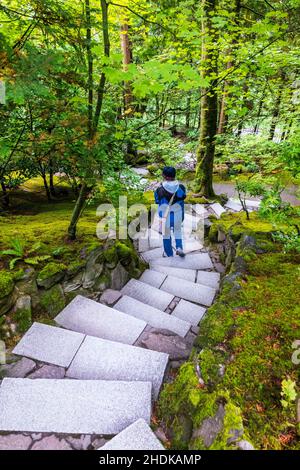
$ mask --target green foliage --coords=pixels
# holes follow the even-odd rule
[[[5,271],[1,271],[0,274],[0,298],[3,298],[7,296],[13,291],[14,285],[13,276],[12,278],[11,274]]]
[[[11,249],[5,250],[0,251],[0,255],[9,256],[13,256],[9,263],[10,270],[13,270],[17,261],[21,261],[27,264],[33,265],[37,265],[42,262],[50,258],[50,255],[38,256],[31,257],[27,256],[38,250],[40,245],[35,243],[31,250],[26,250],[25,245],[26,247],[25,241],[20,239],[12,239],[10,243],[11,245]]]
[[[296,384],[296,382],[290,379],[283,379],[282,382],[282,386],[281,397],[282,395],[281,403],[284,409],[294,405],[294,403],[297,397]]]

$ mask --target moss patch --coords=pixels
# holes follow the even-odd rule
[[[57,275],[58,274],[65,271],[67,269],[66,265],[65,265],[61,263],[50,262],[39,272],[37,280],[40,282],[50,278]]]
[[[65,307],[65,300],[64,295],[62,289],[60,285],[54,285],[51,289],[47,290],[41,294],[40,301],[40,305],[44,312],[48,314],[49,318],[52,319]]]
[[[14,283],[12,275],[10,273],[3,271],[4,272],[0,272],[0,299],[1,299],[8,296],[8,295],[12,293],[14,287]]]

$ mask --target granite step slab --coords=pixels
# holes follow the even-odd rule
[[[197,326],[207,310],[203,307],[190,302],[183,299],[181,299],[173,311],[171,315],[181,319],[187,321],[193,325],[193,326]]]
[[[177,278],[172,276],[168,276],[162,285],[160,289],[182,299],[183,299],[199,304],[207,306],[211,305],[214,299],[216,292],[216,290],[210,287],[197,284]]]
[[[59,328],[35,322],[25,334],[13,350],[14,354],[27,357],[32,359],[63,367],[68,367],[73,359],[84,339],[84,335],[80,333]]]
[[[155,259],[160,258],[163,256],[163,247],[159,247],[141,253],[141,255],[144,261],[147,263]]]
[[[241,203],[235,200],[231,199],[229,199],[226,204],[225,207],[230,210],[232,211],[239,212],[243,209]]]
[[[141,302],[137,300],[126,295],[124,295],[118,302],[115,306],[115,308],[123,312],[141,319],[147,322],[147,324],[154,328],[161,329],[166,329],[175,333],[182,337],[185,337],[191,327],[191,324],[178,318],[174,318],[169,314],[151,306]]]
[[[148,234],[148,232],[146,232],[145,236],[140,236],[138,239],[138,251],[141,253],[149,250],[150,248]]]
[[[132,279],[121,289],[122,295],[126,295],[142,302],[145,304],[150,305],[160,310],[164,311],[173,300],[174,296],[157,288],[144,283],[138,280]],[[142,321],[137,319],[136,319],[136,321]]]
[[[88,380],[108,380],[133,382],[131,381],[152,382],[152,390],[154,399],[157,399],[163,380],[166,367],[168,363],[168,355],[166,354],[133,346],[100,339],[95,337],[87,336],[81,346],[67,371],[66,376],[73,379]]]
[[[152,271],[153,270],[182,279],[189,280],[187,281],[195,282],[196,278],[196,275],[197,271],[192,269],[184,269],[165,266],[161,266],[157,264],[150,263],[150,267]]]
[[[140,281],[148,284],[159,289],[167,275],[156,271],[154,270],[148,269],[144,271],[142,275],[139,279]]]
[[[55,319],[57,324],[69,330],[77,331],[81,333],[127,344],[133,344],[140,335],[146,326],[146,323],[141,320],[135,318],[127,315],[115,309],[78,295]]]
[[[227,211],[226,210],[220,203],[214,203],[209,206],[218,218],[220,218],[223,213]]]
[[[213,265],[208,253],[198,253],[194,254],[188,254],[183,258],[176,256],[164,258],[159,258],[152,260],[151,264],[151,268],[154,269],[156,265],[178,268],[197,270],[212,269]]]
[[[203,244],[199,241],[195,239],[191,238],[187,238],[189,239],[183,239],[183,249],[186,254],[189,253],[201,250],[203,249]]]
[[[102,447],[98,451],[119,450],[165,450],[163,446],[144,419],[139,419],[134,423],[129,426],[120,433],[114,437]]]
[[[197,283],[211,287],[217,290],[219,289],[220,279],[220,273],[207,271],[203,271],[199,270],[197,273]]]
[[[246,205],[248,209],[257,210],[259,209],[261,202],[261,200],[252,200],[246,199],[248,200],[245,200]]]
[[[118,433],[141,417],[149,424],[151,411],[151,382],[136,382],[85,380],[29,379],[11,379],[5,378],[2,383],[0,389],[0,431],[60,433],[73,434],[102,434],[113,435]]]

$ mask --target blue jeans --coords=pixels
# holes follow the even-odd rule
[[[163,236],[163,242],[164,250],[165,254],[169,257],[173,257],[173,252],[171,235],[171,231],[173,230],[175,239],[175,243],[176,249],[183,249],[182,238],[182,232],[183,212],[180,207],[180,210],[170,211],[170,212],[166,220],[164,233]]]

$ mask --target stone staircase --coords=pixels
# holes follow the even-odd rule
[[[160,450],[164,448],[150,428],[151,410],[171,367],[177,367],[188,358],[198,331],[198,326],[208,306],[212,304],[219,288],[220,275],[215,269],[211,257],[194,235],[185,230],[184,244],[188,253],[185,258],[162,258],[162,240],[154,225],[145,233],[140,235],[136,241],[141,257],[150,264],[139,280],[131,279],[119,292],[113,291],[104,293],[100,300],[109,306],[78,295],[55,319],[57,327],[35,322],[12,351],[21,359],[14,365],[8,367],[0,388],[0,449],[125,449]],[[191,224],[196,226],[207,208],[189,216]],[[210,209],[218,216],[222,213],[217,204],[213,204]]]

